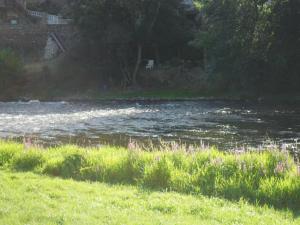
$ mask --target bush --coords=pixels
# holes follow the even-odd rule
[[[159,188],[164,189],[171,188],[171,177],[172,171],[174,168],[173,162],[166,157],[167,156],[162,156],[162,158],[157,158],[149,165],[145,168],[144,184],[152,188]]]
[[[34,150],[30,150],[30,151],[15,155],[12,160],[12,168],[17,170],[20,171],[29,171],[33,170],[42,165],[45,160],[43,156],[40,152]]]
[[[1,142],[0,140],[0,167],[2,167],[6,165],[7,164],[9,164],[12,159],[17,153],[21,152],[21,150],[22,146],[19,145],[14,143],[8,142]]]
[[[284,207],[299,208],[300,198],[300,178],[294,177],[295,178],[282,179],[274,177],[270,177],[272,178],[262,180],[257,198],[261,203],[270,204],[271,204],[277,207]]]
[[[62,176],[61,170],[61,166],[63,163],[63,158],[54,158],[46,161],[44,166],[43,173],[46,174],[53,176]]]
[[[81,154],[72,154],[66,156],[59,166],[60,174],[62,177],[67,178],[80,178],[80,170],[83,166],[85,162],[85,157]]]

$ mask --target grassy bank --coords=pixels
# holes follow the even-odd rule
[[[177,90],[144,90],[136,91],[124,90],[126,91],[118,90],[113,90],[104,92],[100,91],[91,91],[83,92],[79,94],[75,93],[57,93],[57,95],[36,96],[32,96],[32,98],[49,101],[50,100],[64,100],[68,101],[77,100],[81,101],[84,100],[95,100],[114,101],[118,100],[135,101],[168,101],[207,100],[211,100],[248,101],[256,101],[265,103],[296,104],[300,102],[300,94],[292,95],[259,95],[252,93],[218,93],[210,91]]]
[[[81,148],[74,146],[65,146],[47,149],[39,148],[25,148],[20,144],[5,142],[0,142],[0,167],[10,169],[14,171],[32,171],[36,173],[84,181],[96,181],[114,184],[127,184],[134,185],[149,189],[174,191],[189,194],[222,197],[233,200],[238,200],[242,198],[253,203],[266,204],[280,208],[287,208],[298,211],[300,207],[300,182],[299,169],[291,157],[287,153],[275,151],[267,151],[259,153],[226,153],[211,149],[199,149],[189,148],[188,152],[178,147],[173,147],[172,150],[147,152],[136,149],[131,145],[129,149],[106,147],[97,149],[87,148]]]
[[[263,102],[272,103],[276,103],[295,104],[300,102],[300,94],[287,94],[286,95],[280,94],[279,95],[273,94],[263,94],[259,95],[255,93],[231,92],[222,93],[218,93],[215,91],[207,91],[185,90],[165,90],[131,91],[120,91],[117,90],[105,92],[93,93],[87,94],[88,98],[96,100],[203,100],[246,100]]]
[[[180,194],[173,192],[168,193],[148,191],[132,186],[109,185],[98,183],[79,182],[71,180],[64,180],[56,178],[51,178],[30,173],[14,173],[7,171],[0,170],[0,224],[7,224],[11,225],[24,224],[46,224],[50,225],[59,224],[76,224],[80,225],[89,224],[119,224],[137,225],[145,224],[149,224],[153,225],[158,224],[170,225],[179,224],[185,225],[192,224],[263,224],[276,224],[285,225],[300,224],[299,217],[294,217],[292,213],[285,211],[280,212],[267,207],[252,206],[243,201],[233,203],[222,199]]]
[[[88,88],[82,89],[76,86],[71,89],[66,87],[56,87],[57,83],[53,84],[46,83],[44,88],[38,80],[34,86],[32,81],[28,86],[26,90],[20,91],[15,87],[10,88],[8,94],[0,93],[0,100],[5,101],[17,101],[21,99],[37,99],[43,101],[86,101],[84,100],[93,101],[113,101],[117,100],[138,101],[142,100],[151,101],[157,101],[196,100],[231,100],[254,101],[270,103],[293,104],[298,104],[300,101],[300,93],[290,94],[263,94],[235,92],[218,92],[211,90],[202,90],[170,89],[158,89],[148,90],[142,88],[138,90],[124,90],[116,88],[108,90],[104,90],[93,88]]]

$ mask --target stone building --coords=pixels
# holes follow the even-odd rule
[[[26,0],[0,0],[0,48],[10,48],[19,53],[26,62],[45,60],[48,60],[54,58],[67,49],[70,37],[73,33],[72,26],[68,24],[70,20],[63,19],[62,17],[55,15],[51,15],[45,12],[33,11],[27,8]]]

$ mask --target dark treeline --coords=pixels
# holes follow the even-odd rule
[[[103,53],[108,62],[120,68],[123,82],[127,85],[136,85],[139,71],[143,58],[151,52],[157,63],[163,63],[166,58],[172,58],[189,57],[193,60],[199,62],[206,72],[210,85],[218,91],[247,91],[259,94],[277,92],[293,92],[299,90],[300,80],[300,29],[299,25],[300,17],[300,0],[203,0],[193,2],[197,6],[193,9],[184,8],[181,0],[78,0],[73,5],[73,15],[83,34],[90,44],[89,51],[95,60],[98,56],[103,58]],[[189,50],[188,55],[182,56],[178,52],[184,48]]]
[[[142,77],[146,65],[151,58],[155,63],[152,73],[156,73],[156,79],[167,73],[164,68],[171,68],[168,73],[175,73],[173,69],[180,72],[175,76],[164,76],[163,84],[170,80],[177,80],[177,85],[172,88],[190,88],[189,82],[193,84],[193,88],[202,93],[222,94],[226,93],[249,94],[259,96],[266,94],[292,94],[299,92],[300,74],[300,0],[194,0],[193,4],[187,5],[181,0],[74,0],[66,1],[63,7],[48,3],[42,9],[50,9],[72,18],[82,37],[78,47],[81,63],[96,71],[100,68],[89,80],[101,78],[93,83],[108,83],[112,86],[123,87],[138,87],[143,88],[152,80],[152,88],[171,87],[157,84],[151,76],[151,72],[146,73],[147,81]],[[6,49],[0,58],[0,72],[2,81],[8,74],[8,60],[3,58],[7,53]],[[198,68],[187,74],[186,67]]]
[[[211,78],[217,82],[220,82],[221,87],[232,89],[243,89],[257,92],[259,94],[265,92],[280,92],[295,91],[299,90],[300,78],[300,22],[300,0],[225,0],[221,1],[217,0],[208,0],[203,2],[204,6],[204,22],[195,40],[196,45],[205,49],[208,62],[207,69],[212,75]]]
[[[115,72],[113,76],[122,80],[124,86],[133,85],[137,85],[138,79],[137,77],[141,66],[144,62],[145,57],[155,58],[157,64],[169,55],[171,59],[176,51],[186,45],[193,37],[192,29],[195,22],[189,19],[180,0],[148,0],[144,1],[138,0],[94,0],[90,1],[82,0],[77,0],[73,7],[74,18],[77,24],[80,28],[89,46],[89,54],[96,60],[100,60],[106,64],[111,64],[111,68],[116,68],[120,70]],[[121,73],[122,77],[119,77]]]

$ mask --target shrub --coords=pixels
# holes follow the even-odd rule
[[[30,171],[35,169],[39,166],[43,166],[42,165],[45,160],[42,154],[41,153],[34,150],[30,150],[30,151],[15,155],[12,160],[12,168],[17,170],[20,171]]]
[[[189,193],[191,193],[195,192],[195,189],[192,183],[192,176],[187,172],[176,169],[174,169],[171,174],[170,189],[173,191]]]
[[[43,173],[46,174],[53,176],[62,176],[61,168],[63,163],[63,158],[54,158],[46,161],[43,169]]]
[[[171,180],[171,175],[172,171],[174,168],[173,162],[166,157],[167,156],[162,156],[162,158],[158,157],[149,165],[145,168],[144,183],[144,185],[148,186],[152,188],[156,188],[165,189],[170,188]]]
[[[83,166],[85,162],[85,158],[82,154],[78,153],[74,153],[76,154],[72,154],[65,156],[64,160],[62,161],[60,165],[58,163],[59,172],[60,170],[60,175],[65,178],[79,178],[80,176],[80,170]]]
[[[104,181],[103,173],[100,166],[94,165],[96,166],[91,166],[81,169],[80,173],[83,180],[98,181]]]
[[[261,203],[267,204],[271,204],[277,207],[282,207],[299,208],[300,204],[300,178],[298,177],[297,177],[282,179],[276,177],[272,177],[270,178],[261,180],[261,184],[259,189],[257,198],[260,202]]]
[[[12,159],[17,153],[21,152],[21,146],[14,143],[8,142],[7,143],[3,142],[0,141],[0,167],[2,167],[6,165],[7,164],[9,164]]]
[[[123,182],[130,183],[138,183],[143,177],[145,169],[145,165],[147,164],[147,159],[140,153],[138,153],[130,151],[127,155],[125,160],[123,160],[122,168],[121,171],[124,177]]]

